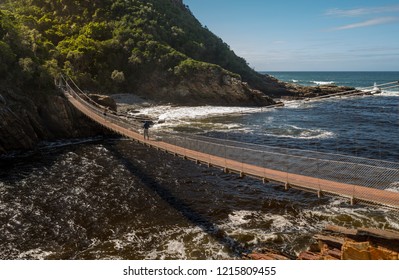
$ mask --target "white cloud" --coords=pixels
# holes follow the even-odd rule
[[[358,28],[367,27],[372,26],[385,24],[394,22],[399,21],[399,17],[379,17],[381,18],[376,18],[360,22],[354,23],[333,28],[333,30],[344,30]]]
[[[373,14],[390,13],[395,12],[399,12],[399,5],[391,5],[391,6],[369,7],[353,9],[340,9],[336,8],[328,10],[325,14],[329,16],[348,17],[355,17]]]

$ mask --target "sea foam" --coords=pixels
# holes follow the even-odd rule
[[[139,114],[144,114],[160,120],[167,121],[172,121],[178,119],[191,119],[206,118],[212,116],[217,116],[221,115],[247,113],[259,111],[260,110],[256,108],[246,107],[234,107],[212,106],[204,106],[184,107],[162,106],[155,106],[157,107],[145,108],[139,111]]]
[[[312,81],[310,82],[318,85],[333,85],[336,83],[333,81]]]

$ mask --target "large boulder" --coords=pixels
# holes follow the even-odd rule
[[[89,94],[89,96],[92,100],[98,104],[115,112],[117,111],[117,105],[114,99],[110,97],[105,95],[95,94]]]

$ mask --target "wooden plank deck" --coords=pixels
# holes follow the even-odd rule
[[[248,164],[233,160],[196,151],[154,139],[147,140],[140,134],[132,130],[119,126],[106,117],[92,111],[88,106],[83,104],[68,93],[64,93],[72,105],[92,120],[117,133],[154,148],[158,149],[183,157],[183,158],[221,168],[226,172],[231,172],[239,174],[242,176],[249,176],[261,179],[265,182],[273,181],[283,185],[287,188],[295,188],[316,193],[320,195],[324,194],[344,197],[350,199],[351,203],[359,202],[363,202],[380,205],[392,208],[399,209],[399,193],[344,183],[291,173],[270,169],[264,167]]]

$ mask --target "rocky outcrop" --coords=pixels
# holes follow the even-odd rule
[[[301,253],[298,258],[304,260],[388,260],[399,260],[399,233],[394,231],[389,230],[371,229],[367,228],[351,229],[335,226],[327,226],[323,233],[313,236],[316,241],[309,250]]]
[[[399,232],[394,231],[368,228],[350,229],[338,226],[328,225],[321,233],[313,236],[314,241],[306,251],[302,251],[297,257],[287,256],[277,251],[264,248],[248,254],[243,254],[243,259],[256,260],[284,260],[288,259],[309,260],[399,260]]]
[[[157,72],[150,76],[146,81],[141,84],[137,90],[137,94],[148,99],[163,103],[171,103],[181,105],[191,105],[198,106],[202,105],[227,106],[267,106],[275,103],[272,99],[260,91],[252,88],[246,83],[241,81],[239,77],[231,75],[222,69],[215,68],[208,71],[203,71],[185,79],[173,80],[167,73]]]
[[[88,95],[92,101],[93,100],[96,103],[103,107],[113,111],[116,112],[117,110],[117,105],[114,99],[110,97],[105,95],[95,94],[88,94]]]
[[[18,94],[10,90],[1,92],[2,98],[2,102],[0,102],[0,130],[1,134],[0,141],[0,154],[14,150],[24,150],[33,149],[41,140],[52,140],[65,138],[82,137],[94,135],[100,132],[104,132],[102,128],[90,121],[72,107],[62,95],[52,94],[31,94],[29,95],[21,93]]]
[[[290,258],[286,256],[285,256],[278,252],[274,250],[268,249],[262,249],[262,250],[255,252],[254,252],[247,254],[243,254],[243,259],[248,260],[289,260]]]
[[[198,106],[202,105],[227,106],[267,106],[276,104],[273,98],[277,98],[285,100],[311,98],[354,90],[354,88],[333,85],[305,86],[283,82],[269,75],[262,75],[263,84],[262,85],[264,90],[258,90],[246,82],[243,82],[240,77],[229,72],[221,68],[216,67],[210,68],[206,71],[195,71],[183,79],[177,79],[167,73],[160,71],[156,71],[138,86],[136,93],[140,96],[158,103],[172,103],[178,105],[187,105]]]
[[[300,99],[316,97],[349,91],[356,90],[353,87],[339,86],[331,84],[324,85],[310,86],[305,86],[298,84],[294,83],[290,83],[284,82],[279,80],[274,77],[267,74],[263,74],[261,79],[257,79],[258,83],[251,83],[251,86],[261,89],[263,93],[270,96],[274,98],[280,98],[286,100]]]
[[[289,88],[292,94],[288,96],[284,97],[287,99],[295,99],[310,98],[317,97],[334,94],[339,93],[348,92],[352,93],[356,89],[352,87],[339,86],[333,85],[308,86],[304,86],[293,84],[289,84],[288,83],[287,88]]]

